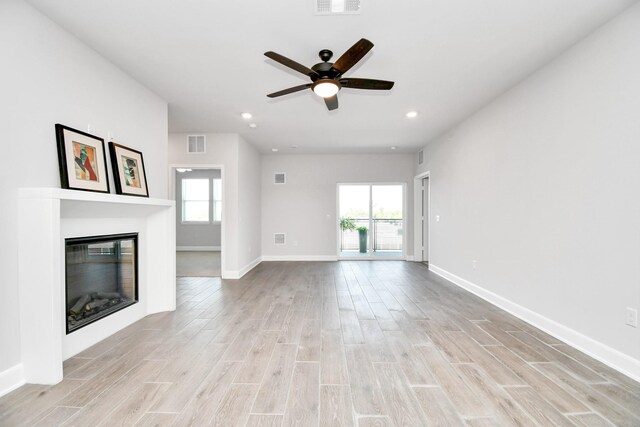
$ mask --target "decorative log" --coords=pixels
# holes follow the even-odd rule
[[[89,295],[85,295],[81,297],[80,297],[69,311],[69,313],[73,316],[78,316],[82,311],[85,306],[91,301],[91,297]]]
[[[86,304],[84,308],[85,308],[86,311],[90,311],[96,309],[98,309],[103,306],[109,303],[109,299],[98,299]]]

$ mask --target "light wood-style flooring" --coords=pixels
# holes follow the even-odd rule
[[[179,277],[221,277],[221,251],[177,251],[176,256],[176,275]]]
[[[544,333],[430,273],[423,264],[398,261],[347,261],[318,263],[263,263],[239,281],[223,281],[213,278],[178,278],[178,310],[150,316],[65,362],[63,382],[54,386],[27,385],[0,399],[0,425],[77,426],[208,426],[423,426],[427,425],[476,426],[640,426],[640,385]]]

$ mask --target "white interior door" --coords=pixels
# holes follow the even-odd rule
[[[429,177],[422,179],[422,262],[429,263]]]

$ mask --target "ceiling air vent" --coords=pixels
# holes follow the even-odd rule
[[[360,0],[314,0],[315,6],[315,13],[318,15],[349,14],[361,14],[360,4]]]
[[[205,135],[188,135],[188,153],[205,153]]]
[[[422,150],[420,150],[418,154],[418,164],[421,165],[423,164],[424,160],[424,151]]]
[[[279,245],[284,245],[285,243],[285,233],[275,233],[274,236],[274,244]]]
[[[274,184],[285,184],[286,182],[286,177],[285,173],[274,173]]]

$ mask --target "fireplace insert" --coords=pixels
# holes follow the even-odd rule
[[[119,234],[65,239],[66,306],[67,334],[138,302],[138,277],[137,245],[138,233]]]

